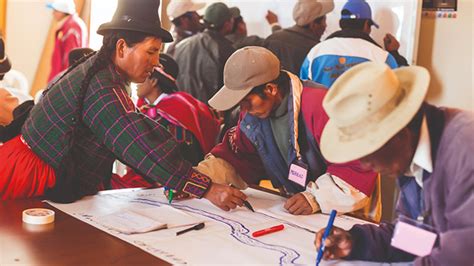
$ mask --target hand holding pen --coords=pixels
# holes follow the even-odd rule
[[[230,211],[228,210],[234,209],[238,206],[244,206],[244,201],[248,198],[245,194],[238,189],[225,185],[214,183],[212,183],[210,187],[204,196],[208,200],[215,205],[225,211]]]
[[[186,199],[190,197],[190,195],[184,192],[178,192],[174,190],[168,189],[170,188],[165,187],[164,189],[164,193],[166,197],[167,198],[169,203],[171,204],[171,202],[176,200],[181,200]],[[172,194],[172,196],[169,195]],[[171,201],[170,200],[171,198]]]
[[[243,203],[246,208],[253,212],[255,212],[255,211],[252,206],[247,200],[243,200]],[[228,185],[232,187],[232,188],[236,188],[237,189],[233,184]]]
[[[317,232],[315,239],[315,245],[318,252],[318,257],[316,266],[318,265],[321,258],[326,259],[340,259],[345,257],[349,255],[352,249],[352,241],[351,236],[348,232],[343,229],[336,227],[329,226],[329,222],[327,227]],[[323,236],[326,235],[326,237]]]

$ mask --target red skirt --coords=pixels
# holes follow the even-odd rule
[[[54,186],[56,178],[54,169],[39,158],[28,146],[20,135],[3,144],[0,144],[0,196],[2,200],[29,198],[44,195],[46,189]]]

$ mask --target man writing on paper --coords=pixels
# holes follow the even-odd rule
[[[349,212],[358,210],[370,205],[369,198],[374,191],[376,176],[375,172],[361,170],[360,166],[356,161],[345,164],[330,164],[321,155],[319,148],[319,138],[328,118],[320,105],[327,89],[312,82],[302,82],[296,75],[280,69],[280,62],[274,54],[262,47],[249,46],[236,51],[228,60],[224,69],[224,86],[208,103],[217,110],[228,110],[239,103],[241,110],[239,124],[227,132],[222,142],[213,149],[208,157],[196,167],[200,171],[206,174],[216,183],[232,183],[240,188],[245,188],[247,184],[258,184],[263,178],[270,178],[273,184],[290,197],[284,207],[291,213],[297,215],[313,213],[320,210],[326,213],[335,208],[340,212]],[[223,209],[236,208],[230,202]]]
[[[338,163],[359,159],[363,166],[382,172],[382,176],[398,177],[400,195],[397,210],[400,218],[395,227],[391,224],[371,225],[356,225],[348,232],[338,228],[334,228],[331,235],[326,239],[324,259],[337,259],[382,261],[391,262],[415,260],[414,265],[472,265],[474,258],[474,221],[471,216],[474,209],[473,191],[474,183],[474,165],[472,157],[474,149],[474,113],[448,108],[438,108],[424,102],[430,78],[427,71],[420,67],[407,67],[393,71],[383,64],[368,62],[354,67],[341,76],[334,84],[324,100],[323,105],[329,116],[329,120],[322,134],[321,147],[324,156],[331,162]],[[316,236],[315,246],[320,247],[322,230]]]

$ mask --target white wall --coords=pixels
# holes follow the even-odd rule
[[[458,17],[454,19],[444,19],[422,18],[420,32],[418,55],[418,64],[429,69],[432,76],[428,101],[440,105],[450,106],[474,110],[474,89],[473,72],[474,58],[473,51],[474,21],[473,17],[474,5],[472,0],[458,0]],[[35,75],[38,63],[52,19],[51,11],[45,7],[47,0],[7,0],[7,21],[6,25],[7,43],[7,52],[15,69],[19,70],[26,75],[31,86]],[[258,2],[245,0],[241,0],[242,12],[247,19],[250,34],[260,34],[264,36],[269,33],[269,29],[263,17],[267,9],[271,9],[279,13],[283,26],[288,26],[292,25],[291,12],[291,6],[285,1],[277,1],[263,0]],[[238,0],[226,0],[231,5],[235,4]],[[254,13],[253,17],[249,12]]]
[[[428,101],[438,105],[448,106],[474,110],[474,94],[473,69],[474,61],[473,52],[474,20],[473,16],[474,8],[473,0],[458,0],[458,11],[457,18],[453,19],[441,18],[422,18],[420,32],[418,55],[418,64],[428,68],[431,74],[431,79],[430,90],[428,94]]]
[[[261,37],[265,37],[271,34],[271,30],[265,18],[267,10],[271,10],[278,15],[280,23],[283,27],[288,27],[293,25],[294,23],[292,16],[292,10],[296,0],[193,0],[196,2],[203,2],[207,3],[206,7],[198,11],[201,15],[204,14],[206,8],[211,4],[215,2],[223,2],[230,7],[238,6],[247,25],[248,35],[257,35]],[[170,1],[177,1],[175,0],[167,0]]]
[[[30,87],[33,82],[41,54],[47,35],[52,19],[52,11],[46,7],[47,0],[8,0],[7,5],[6,32],[6,47],[7,53],[12,63],[14,69],[21,71],[27,77]]]
[[[89,38],[89,47],[95,50],[99,50],[102,45],[102,41],[103,37],[97,34],[96,32],[100,25],[107,22],[111,21],[112,18],[117,6],[117,0],[93,0],[91,3],[90,31]]]

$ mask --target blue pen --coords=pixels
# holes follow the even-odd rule
[[[324,232],[321,242],[321,244],[317,255],[316,266],[318,266],[323,256],[323,255],[325,248],[324,242],[329,235],[332,229],[333,225],[337,212],[336,210],[332,210],[330,214],[329,220]]]

